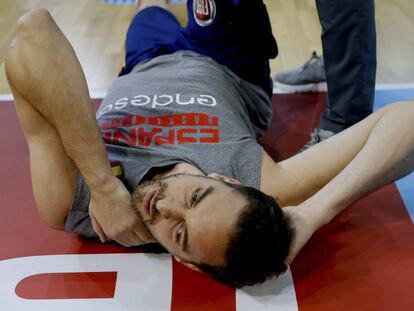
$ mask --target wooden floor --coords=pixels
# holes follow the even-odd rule
[[[74,47],[85,71],[91,92],[105,92],[111,82],[115,78],[119,66],[123,60],[123,41],[129,22],[136,11],[136,6],[114,6],[101,4],[94,0],[73,0],[69,1],[53,0],[0,0],[0,94],[10,93],[4,74],[4,57],[13,34],[15,24],[19,16],[31,8],[40,7],[47,7]],[[414,83],[414,0],[377,0],[376,14],[377,18],[378,48],[378,83]],[[280,51],[279,57],[271,63],[272,72],[292,68],[304,62],[309,56],[312,50],[321,51],[320,34],[320,27],[316,12],[314,0],[266,0],[275,36],[278,42]],[[173,5],[173,11],[180,16],[180,21],[185,22],[185,5]]]

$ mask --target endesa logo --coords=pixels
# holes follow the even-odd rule
[[[210,25],[214,20],[216,13],[216,6],[214,0],[194,0],[193,3],[193,11],[195,20],[199,26],[205,27],[206,26]]]

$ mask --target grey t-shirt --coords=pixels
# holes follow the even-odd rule
[[[228,69],[209,58],[189,51],[182,51],[175,53],[139,63],[130,73],[115,80],[97,112],[97,118],[110,160],[121,162],[124,183],[132,190],[152,168],[168,166],[180,162],[190,163],[207,174],[214,172],[233,177],[241,181],[244,185],[259,188],[262,148],[256,143],[256,136],[261,134],[266,128],[271,119],[271,106],[269,98],[261,88],[240,79]],[[96,235],[91,226],[88,210],[90,195],[88,187],[80,175],[65,229],[70,232],[74,232],[91,237]]]

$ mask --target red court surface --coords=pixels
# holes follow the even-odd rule
[[[355,203],[328,225],[317,232],[293,263],[290,271],[280,279],[257,286],[237,291],[219,284],[200,274],[190,270],[171,259],[170,255],[145,254],[138,249],[129,249],[119,246],[83,240],[75,236],[49,229],[41,222],[36,212],[31,189],[28,150],[17,121],[13,105],[9,102],[0,102],[0,270],[0,310],[170,310],[177,311],[248,310],[252,311],[277,310],[323,311],[328,310],[414,310],[414,227],[395,184],[389,185]],[[283,159],[293,154],[306,142],[310,129],[317,124],[319,116],[324,106],[324,94],[306,95],[275,95],[273,100],[275,113],[273,123],[261,143],[275,159]]]

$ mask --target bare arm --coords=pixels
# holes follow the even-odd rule
[[[395,159],[383,157],[381,148],[400,144],[399,139],[409,139],[406,133],[410,130],[413,125],[403,119],[412,117],[414,102],[390,105],[372,114],[362,121],[329,139],[324,141],[301,153],[281,162],[275,163],[265,152],[262,161],[261,190],[270,195],[274,196],[282,207],[300,204],[314,195],[326,185],[350,164],[362,150],[375,148],[375,156],[389,163]],[[382,128],[380,134],[376,128],[386,113],[388,118],[389,110],[396,111],[391,114],[407,114],[402,118],[396,117],[397,121],[387,125],[388,129]],[[372,169],[373,164],[371,160],[363,165],[365,169]],[[366,144],[372,140],[373,133],[377,138],[374,143]],[[395,136],[388,136],[392,132]],[[404,130],[398,127],[405,127]]]
[[[320,146],[315,146],[312,151],[293,160],[302,171],[305,179],[311,180],[312,176],[308,175],[314,170],[314,182],[310,184],[310,188],[316,190],[296,207],[289,207],[283,210],[290,215],[297,230],[297,234],[289,258],[290,262],[315,231],[328,222],[345,208],[360,197],[409,173],[414,169],[414,102],[391,104],[380,110],[358,124],[335,137],[328,140]],[[315,170],[315,158],[319,155],[321,161]],[[362,144],[359,149],[358,146],[362,137]],[[306,166],[311,167],[307,173]],[[325,185],[320,186],[321,179]],[[283,165],[293,165],[285,162]],[[355,147],[356,153],[352,155]],[[298,172],[292,168],[293,173]]]
[[[358,153],[346,167],[325,186],[302,204],[305,206],[309,206],[319,226],[327,223],[336,215],[358,198],[411,172],[414,168],[414,102],[393,104],[382,109],[383,113],[370,132],[364,145]]]
[[[16,37],[10,49],[6,64],[6,70],[9,81],[15,91],[35,108],[58,132],[67,153],[74,161],[83,174],[88,185],[92,187],[98,187],[111,179],[111,171],[106,152],[100,137],[100,133],[91,106],[88,89],[83,72],[71,46],[55,24],[47,11],[40,10],[24,15],[19,21]],[[32,130],[35,125],[27,124],[26,127]]]
[[[90,214],[93,221],[95,231],[105,240],[105,235],[125,245],[133,245],[150,238],[149,234],[129,207],[130,195],[120,181],[113,176],[95,117],[92,111],[87,85],[82,69],[70,44],[46,10],[37,10],[24,15],[19,21],[15,37],[6,60],[6,73],[15,97],[17,111],[31,151],[46,137],[58,138],[65,152],[82,174],[91,192]],[[41,178],[34,178],[33,181],[47,187],[48,180],[44,180],[47,176]],[[37,203],[43,204],[47,200],[37,199]],[[38,197],[48,197],[38,192]],[[38,189],[43,188],[34,184],[33,187]]]

